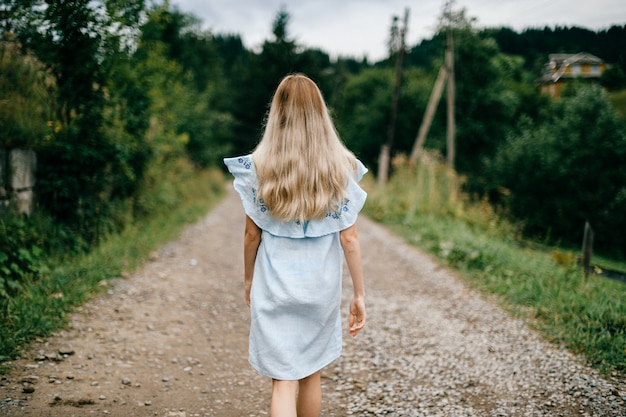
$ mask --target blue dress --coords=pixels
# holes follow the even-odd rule
[[[242,201],[245,212],[263,232],[255,263],[251,292],[251,316],[249,346],[249,363],[262,374],[280,380],[299,380],[316,372],[341,356],[342,334],[340,312],[343,253],[339,238],[339,232],[354,224],[366,198],[366,194],[357,183],[367,171],[359,160],[356,178],[350,180],[346,190],[346,198],[341,206],[323,218],[302,222],[285,222],[274,219],[262,199],[257,198],[258,179],[251,155],[224,159],[225,164],[234,176],[234,187]]]

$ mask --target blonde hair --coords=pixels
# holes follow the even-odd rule
[[[339,138],[331,119],[319,88],[312,80],[301,74],[293,74],[284,78],[279,85],[273,97],[263,136],[260,142],[253,153],[253,158],[259,179],[258,197],[263,199],[263,203],[275,218],[285,221],[302,221],[324,217],[329,212],[337,211],[345,197],[345,188],[350,177],[356,175],[356,158],[344,145]]]

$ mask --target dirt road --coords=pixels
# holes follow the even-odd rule
[[[127,278],[110,281],[104,294],[81,308],[72,316],[71,325],[48,340],[33,344],[33,357],[13,362],[14,372],[0,378],[0,416],[157,416],[172,417],[205,416],[235,417],[267,416],[271,382],[253,371],[247,363],[248,310],[243,300],[242,261],[243,211],[232,189],[223,202],[200,222],[187,229],[178,240],[161,247],[144,266]],[[545,343],[524,325],[460,282],[450,271],[439,268],[435,262],[366,218],[360,218],[359,225],[368,293],[368,326],[355,340],[345,332],[343,357],[323,371],[324,416],[538,416],[600,416],[625,415],[626,390],[623,383],[603,379],[567,352]],[[351,289],[349,279],[344,277],[344,312]]]

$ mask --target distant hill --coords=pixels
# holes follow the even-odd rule
[[[549,53],[570,53],[587,52],[597,56],[607,63],[617,65],[626,71],[626,25],[622,26],[613,26],[609,29],[596,32],[580,27],[566,27],[527,29],[520,33],[516,32],[509,28],[488,29],[484,32],[495,38],[502,52],[524,56],[526,60],[526,64],[529,69],[540,67],[545,63]]]
[[[607,30],[593,31],[582,27],[529,28],[519,33],[507,27],[483,29],[479,34],[494,38],[503,53],[519,55],[525,58],[525,65],[527,69],[539,73],[547,60],[548,55],[552,53],[568,53],[587,52],[597,56],[607,63],[617,65],[626,73],[626,24],[622,26],[613,26]],[[445,45],[445,39],[441,36],[436,35],[432,38],[425,40],[411,48],[406,61],[408,65],[422,66],[429,65],[432,59],[440,55]]]

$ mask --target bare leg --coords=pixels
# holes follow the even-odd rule
[[[321,385],[321,378],[320,371],[319,371],[299,381],[299,391],[297,401],[297,417],[319,417],[321,412],[321,402],[322,398]]]
[[[298,381],[293,381],[277,380],[273,379],[273,387],[270,411],[270,417],[297,417],[296,410],[296,399],[298,388]]]

